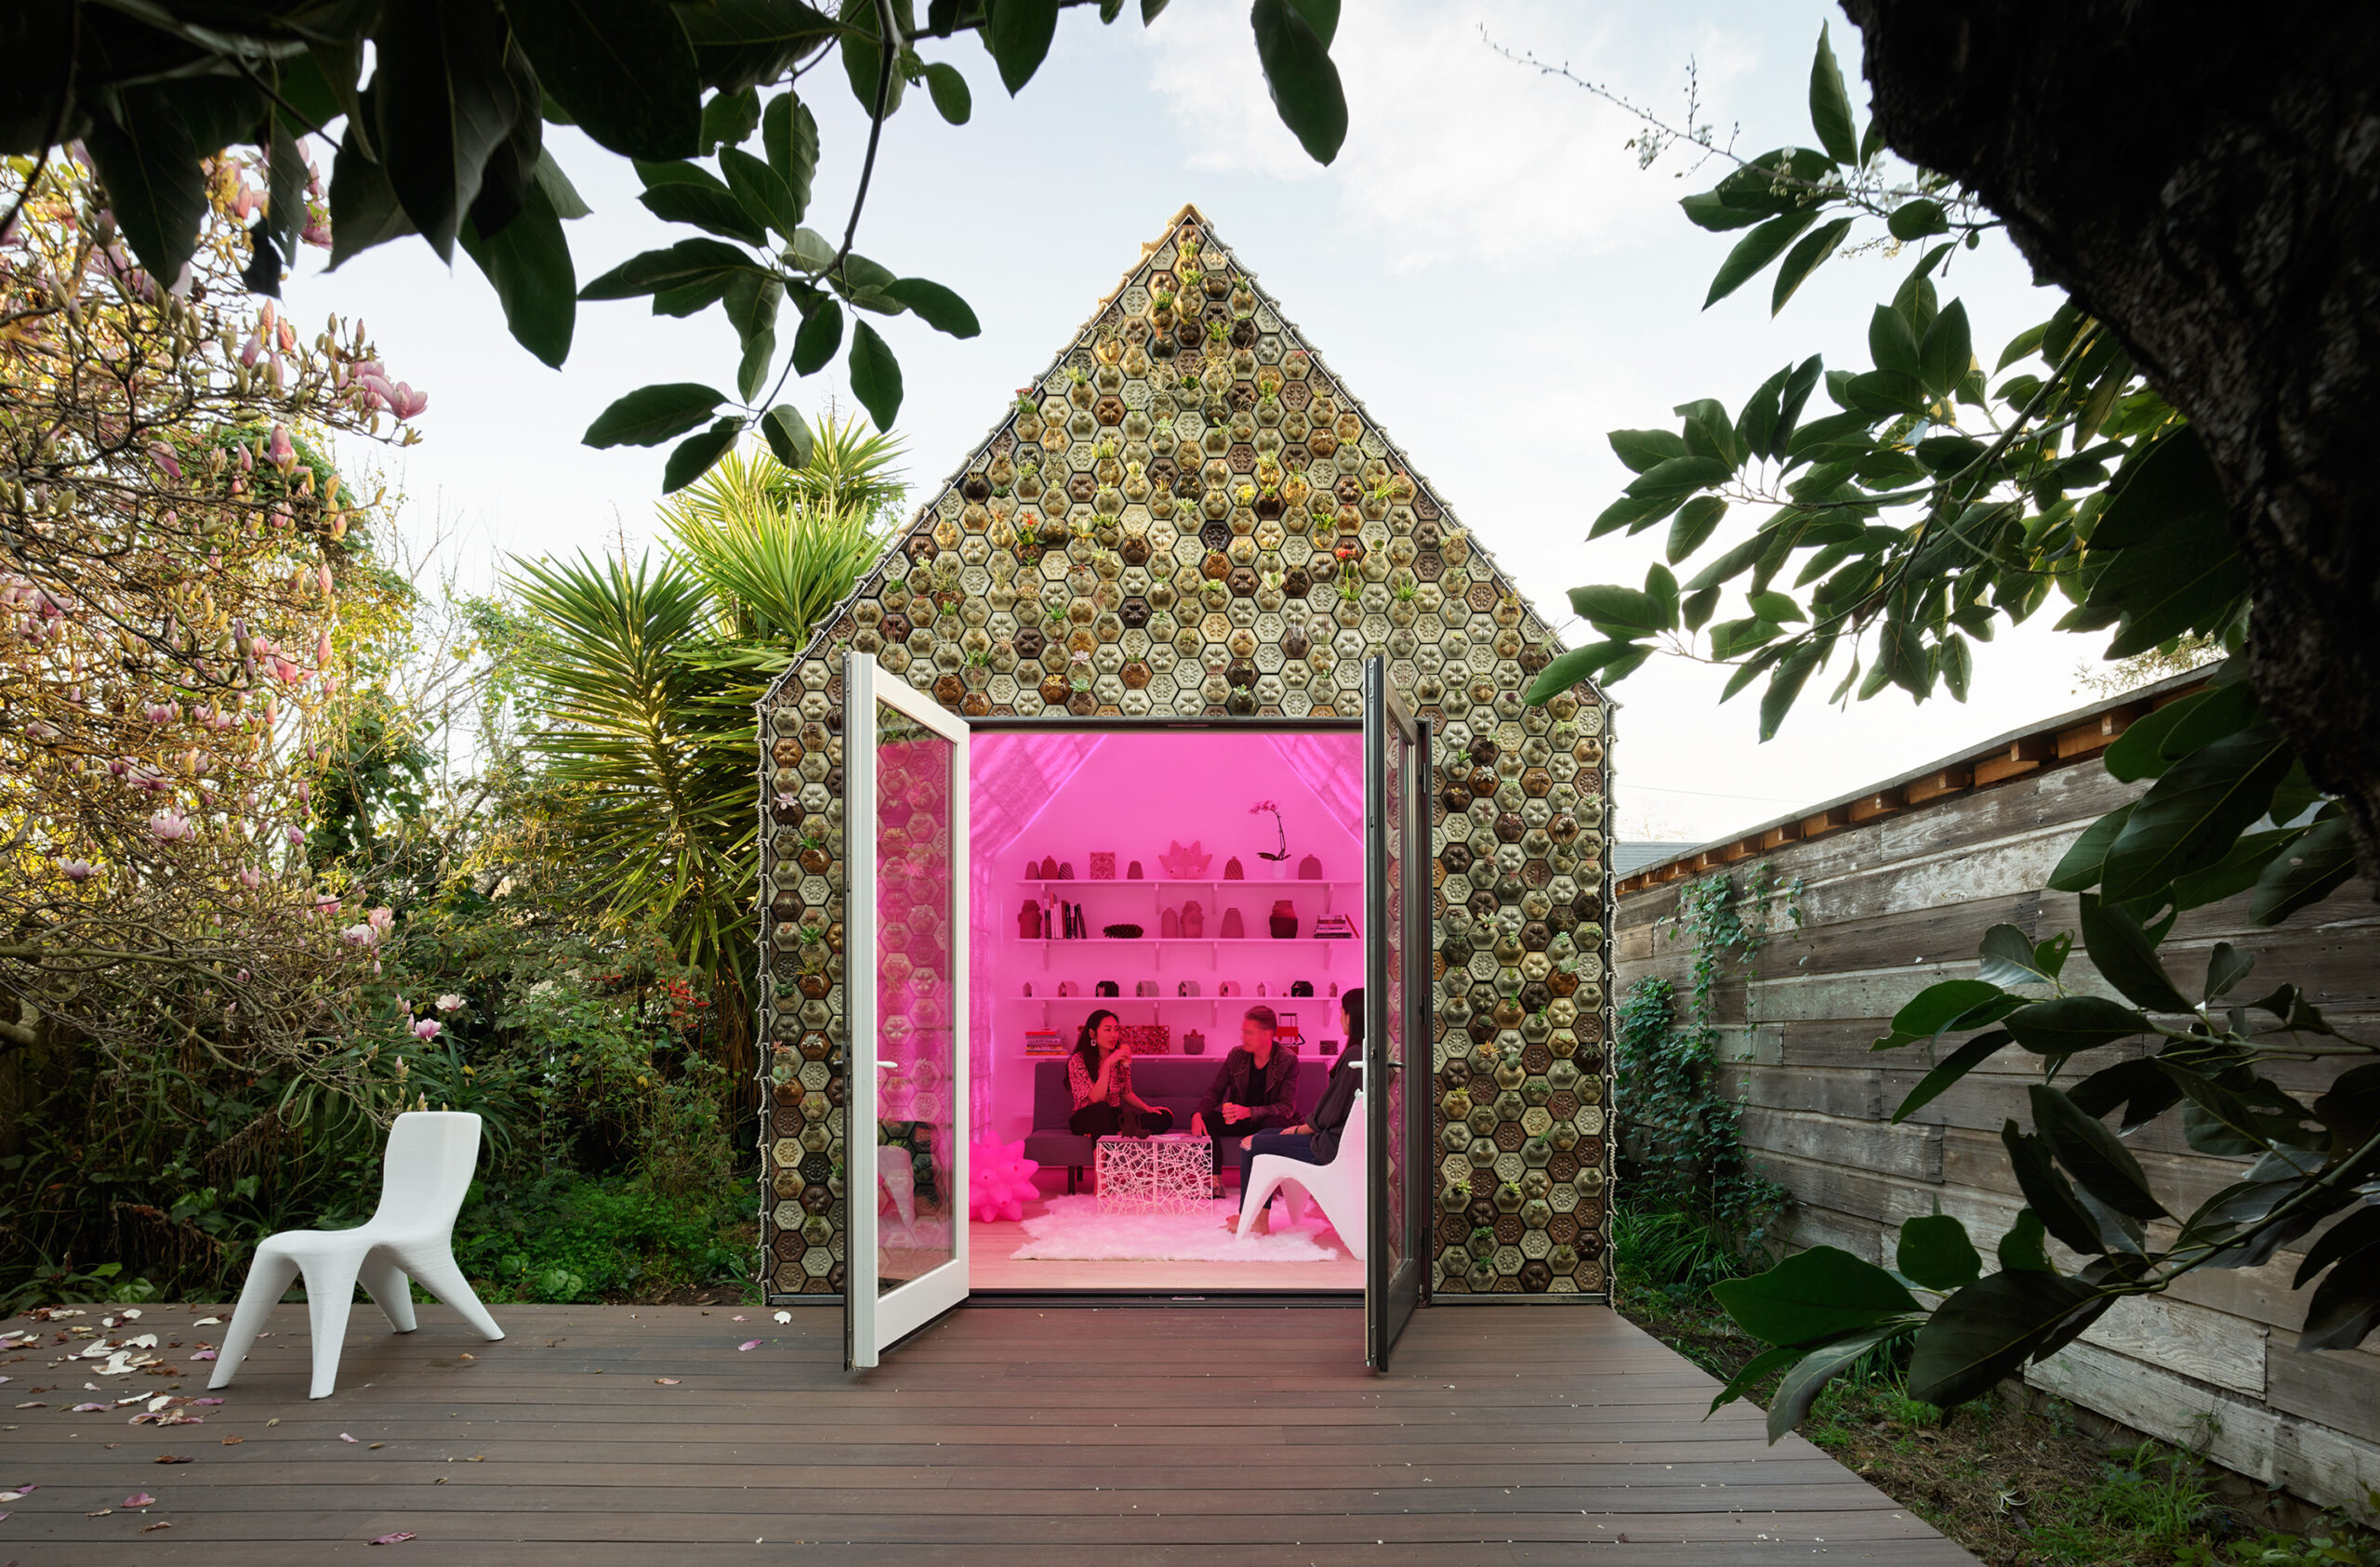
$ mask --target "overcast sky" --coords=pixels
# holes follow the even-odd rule
[[[949,128],[917,92],[888,125],[858,248],[895,270],[945,281],[972,301],[985,331],[962,344],[903,318],[887,327],[907,380],[899,428],[920,486],[948,474],[1184,201],[1193,201],[1547,618],[1578,640],[1564,590],[1585,581],[1639,582],[1664,533],[1585,544],[1585,527],[1628,478],[1603,438],[1610,428],[1675,425],[1673,404],[1714,396],[1732,409],[1771,371],[1813,352],[1864,368],[1866,319],[1909,262],[1873,256],[1834,261],[1772,323],[1765,279],[1705,313],[1700,302],[1731,238],[1692,229],[1673,204],[1723,170],[1638,169],[1626,114],[1492,54],[1480,35],[1560,61],[1675,117],[1690,60],[1699,68],[1704,115],[1748,154],[1812,138],[1805,109],[1810,54],[1826,21],[1865,123],[1858,34],[1833,7],[1808,4],[1567,4],[1386,0],[1347,6],[1333,51],[1351,103],[1351,131],[1334,167],[1313,165],[1274,117],[1257,69],[1243,0],[1176,0],[1151,30],[1068,11],[1050,59],[1014,102],[975,43],[943,49],[974,88],[973,123]],[[422,445],[386,459],[412,538],[440,541],[445,567],[472,587],[493,582],[506,554],[562,554],[647,539],[665,449],[588,450],[579,433],[612,398],[647,381],[733,382],[733,340],[716,309],[691,323],[654,319],[641,302],[583,305],[569,365],[553,373],[511,343],[488,287],[467,261],[452,275],[417,242],[398,242],[324,274],[313,251],[289,294],[298,320],[363,316],[393,371],[430,393]],[[1837,795],[2078,703],[2073,673],[2097,644],[2034,629],[1981,650],[1970,702],[1913,704],[1896,691],[1840,713],[1818,704],[1833,680],[1821,676],[1778,739],[1758,745],[1752,696],[1717,707],[1723,672],[1659,659],[1616,690],[1621,835],[1704,840]],[[633,172],[567,130],[549,139],[596,213],[570,228],[582,282],[639,250],[677,238],[636,204]],[[1984,353],[2055,307],[2005,246],[1961,257],[1945,293],[1965,298]],[[865,144],[866,119],[832,62],[804,80],[824,143],[813,225],[840,234]],[[839,365],[789,392],[813,412],[842,389]]]

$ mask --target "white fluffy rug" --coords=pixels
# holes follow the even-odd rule
[[[1022,1221],[1027,1242],[1012,1255],[1018,1260],[1149,1260],[1311,1262],[1336,1260],[1342,1250],[1316,1238],[1328,1230],[1316,1209],[1310,1209],[1302,1224],[1289,1225],[1284,1205],[1276,1204],[1272,1234],[1241,1240],[1221,1228],[1223,1218],[1236,1210],[1233,1201],[1216,1202],[1204,1212],[1188,1215],[1101,1215],[1095,1195],[1051,1196],[1045,1213]]]

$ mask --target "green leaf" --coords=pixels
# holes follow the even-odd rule
[[[843,332],[843,313],[838,301],[821,295],[804,316],[796,334],[791,362],[797,374],[805,376],[815,373],[832,360],[841,342]]]
[[[2297,1345],[2299,1352],[2352,1349],[2360,1346],[2380,1322],[2380,1250],[2366,1248],[2345,1258],[2323,1278],[2313,1293]]]
[[[735,443],[745,423],[739,415],[720,418],[710,428],[681,443],[671,454],[665,467],[663,494],[674,493],[701,477]]]
[[[628,157],[654,160],[691,157],[696,153],[705,121],[694,52],[673,7],[640,0],[505,0],[514,36],[533,62],[541,87],[569,112],[575,123],[600,145]]]
[[[721,393],[694,383],[666,383],[643,387],[615,401],[590,425],[582,439],[585,445],[601,448],[625,444],[650,446],[681,434],[703,423],[724,399]]]
[[[899,366],[888,345],[866,323],[856,323],[848,362],[852,389],[879,431],[890,431],[903,400],[903,385]]]
[[[1831,221],[1804,235],[1786,257],[1775,280],[1772,294],[1772,316],[1778,314],[1805,280],[1834,254],[1855,220],[1847,217]]]
[[[1918,1303],[1891,1273],[1840,1248],[1822,1244],[1799,1253],[1761,1274],[1716,1283],[1711,1291],[1739,1326],[1767,1344],[1812,1345],[1845,1333],[1868,1329],[1887,1318],[1919,1310]]]
[[[1158,15],[1164,11],[1170,0],[1141,0],[1141,14],[1144,28],[1152,24]]]
[[[1688,501],[1679,511],[1673,522],[1665,551],[1665,560],[1673,564],[1689,557],[1705,542],[1727,511],[1727,503],[1719,496],[1704,494]]]
[[[2355,1208],[2308,1247],[2291,1287],[2301,1289],[2333,1263],[2380,1244],[2380,1208],[2367,1203]]]
[[[1765,620],[1780,625],[1807,619],[1800,606],[1788,595],[1773,590],[1765,590],[1749,594],[1749,603],[1755,614]]]
[[[2004,922],[1990,927],[1979,944],[1979,955],[1982,960],[1977,981],[1998,987],[2051,982],[2054,975],[2042,969],[2037,961],[2035,945],[2020,928]]]
[[[1891,1035],[1909,1041],[1937,1036],[1974,1010],[2002,998],[2003,994],[1998,986],[1977,980],[1950,980],[1927,987],[1901,1007],[1891,1021]]]
[[[1818,648],[1805,644],[1787,655],[1778,665],[1761,700],[1759,738],[1764,742],[1774,737],[1806,681],[1818,665]]]
[[[1688,219],[1697,226],[1710,231],[1728,231],[1760,223],[1769,214],[1757,208],[1729,204],[1716,191],[1706,191],[1684,197],[1679,204]]]
[[[591,210],[549,151],[542,149],[534,178],[560,219],[569,221],[590,216]]]
[[[2081,891],[2099,883],[2107,853],[2122,832],[2135,806],[2129,803],[2092,823],[2079,836],[2054,869],[2047,884],[2054,890]]]
[[[760,102],[756,89],[747,86],[736,92],[717,94],[703,109],[699,150],[707,156],[722,147],[740,148],[759,126],[761,112]]]
[[[743,350],[739,367],[738,394],[747,404],[759,396],[774,362],[776,341],[774,327],[783,293],[782,282],[774,276],[751,271],[738,276],[724,296],[725,313],[737,331]]]
[[[2172,760],[2163,754],[2163,742],[2194,708],[2204,704],[2215,692],[2198,691],[2172,702],[2135,720],[2108,748],[2101,758],[2107,772],[2121,781],[2129,782],[2162,775]]]
[[[1735,471],[1730,464],[1714,456],[1688,455],[1661,460],[1631,481],[1626,493],[1633,496],[1684,494],[1725,481]]]
[[[1348,114],[1339,73],[1328,52],[1328,40],[1318,34],[1298,6],[1287,0],[1255,0],[1250,15],[1260,60],[1277,114],[1313,159],[1327,165],[1334,160],[1346,136]]]
[[[1908,1378],[1909,1396],[1947,1409],[1980,1398],[2074,1323],[2094,1320],[2112,1302],[2081,1281],[2047,1272],[2009,1271],[1978,1280],[1946,1299],[1916,1335]]]
[[[933,328],[961,339],[976,336],[981,329],[972,309],[951,289],[923,278],[900,278],[883,286],[880,292],[909,309]]]
[[[934,106],[945,122],[954,125],[965,125],[972,117],[972,95],[963,75],[954,67],[945,62],[936,61],[925,66],[926,85]]]
[[[1920,348],[1909,318],[1892,306],[1879,305],[1872,311],[1869,334],[1870,350],[1877,370],[1922,382]]]
[[[2005,1025],[2019,1044],[2041,1055],[2064,1056],[2152,1031],[2147,1018],[2108,998],[2085,994],[2062,996],[2027,1006],[2008,1015]]]
[[[1333,43],[1341,11],[1341,0],[1289,0],[1292,7],[1305,20],[1326,48]]]
[[[1557,654],[1540,674],[1529,688],[1525,700],[1533,704],[1540,704],[1582,680],[1592,678],[1597,671],[1631,654],[1649,652],[1625,640],[1605,640]],[[1643,662],[1640,657],[1610,678],[1616,679]]]
[[[813,115],[790,88],[769,101],[763,112],[763,144],[770,164],[792,195],[794,218],[799,223],[812,197],[812,186],[819,150],[818,132]]]
[[[638,200],[664,221],[685,223],[757,246],[767,243],[761,217],[748,210],[724,183],[692,163],[637,165],[648,185]]]
[[[412,223],[441,257],[449,261],[458,224],[480,192],[483,168],[509,135],[522,106],[504,61],[509,29],[501,11],[466,0],[423,0],[386,9],[373,36],[377,63],[369,95],[374,118],[373,138],[390,183]]]
[[[1924,385],[1913,375],[1880,370],[1852,376],[1846,389],[1855,408],[1868,415],[1870,424],[1879,415],[1924,413],[1927,404]]]
[[[1758,1354],[1732,1377],[1714,1398],[1710,1407],[1713,1413],[1739,1397],[1744,1396],[1768,1376],[1803,1358],[1805,1351],[1793,1346],[1774,1346]]]
[[[2131,455],[2114,480],[2090,540],[2094,549],[2122,549],[2155,540],[2170,530],[2197,522],[2221,523],[2228,511],[2212,459],[2195,430],[2184,425]]]
[[[359,253],[416,231],[380,165],[364,153],[362,144],[367,138],[359,125],[350,123],[335,158],[329,195],[333,239],[331,267],[334,270]]]
[[[1644,474],[1668,459],[1687,457],[1689,454],[1683,437],[1674,432],[1662,429],[1629,430],[1609,431],[1607,440],[1614,453],[1633,473]]]
[[[1006,89],[1013,97],[1038,69],[1053,39],[1059,7],[1057,0],[986,0],[986,23],[984,30],[985,42],[994,57]]]
[[[2004,1121],[2002,1139],[2020,1191],[2049,1233],[2070,1249],[2085,1255],[2100,1255],[2107,1249],[2101,1239],[2098,1223],[2079,1200],[2069,1182],[2054,1166],[2046,1141],[2036,1136],[2020,1132],[2015,1120]]]
[[[1821,146],[1838,165],[1857,165],[1860,163],[1851,112],[1842,73],[1832,52],[1826,25],[1823,21],[1810,78],[1809,97],[1812,123]]]
[[[2045,1230],[2039,1214],[2030,1208],[2021,1210],[2010,1231],[1997,1243],[1996,1255],[2003,1271],[2053,1272],[2044,1246]]]
[[[2103,977],[2125,996],[2146,1010],[2169,1013],[2188,1013],[2193,1007],[2172,982],[2156,955],[2155,946],[2136,921],[2120,906],[2108,903],[2096,894],[2086,893],[2080,897],[2080,924],[2085,951]]]
[[[1924,1287],[1940,1292],[1953,1291],[1975,1282],[1981,1274],[1981,1259],[1959,1219],[1947,1215],[1919,1216],[1905,1220],[1899,1231],[1896,1260],[1897,1271]]]
[[[718,297],[736,274],[758,270],[747,253],[715,240],[687,239],[662,250],[644,252],[585,285],[578,294],[583,301],[628,298],[694,287],[716,286]]]
[[[1798,432],[1800,417],[1808,399],[1823,373],[1822,356],[1813,355],[1793,369],[1781,393],[1777,423],[1763,454],[1773,459],[1780,459],[1787,454],[1793,438]]]
[[[1647,635],[1670,628],[1667,616],[1659,604],[1644,591],[1613,585],[1598,585],[1570,589],[1569,598],[1573,610],[1607,636],[1626,637]]]
[[[2266,813],[2274,791],[2295,759],[2290,744],[2276,728],[2263,725],[2212,742],[2178,762],[2140,798],[2107,854],[2100,890],[2109,899],[2126,902],[2162,891],[2178,876],[2219,863],[2246,828]]]
[[[458,230],[457,240],[492,283],[514,338],[542,362],[558,369],[566,360],[574,336],[576,290],[572,257],[547,184],[541,179],[529,184],[522,210],[493,238],[483,238],[468,217]]]
[[[201,154],[185,122],[156,86],[136,86],[114,92],[112,112],[94,112],[83,138],[105,194],[136,259],[163,286],[172,286],[193,254],[209,202]]]
[[[1883,1345],[1911,1333],[1914,1323],[1896,1322],[1841,1337],[1808,1352],[1781,1379],[1767,1413],[1766,1426],[1769,1442],[1774,1444],[1806,1420],[1816,1401],[1831,1378]]]
[[[2150,1190],[2136,1159],[2103,1122],[2082,1112],[2061,1089],[2036,1083],[2028,1088],[2036,1127],[2060,1163],[2087,1192],[2119,1212],[2147,1222],[2168,1216]]]
[[[760,428],[774,455],[787,467],[799,470],[809,467],[814,444],[813,434],[799,410],[789,403],[780,403],[769,411],[760,420]]]
[[[1964,703],[1967,697],[1972,673],[1972,655],[1965,639],[1955,632],[1943,635],[1938,644],[1937,668],[1944,687],[1955,700]]]
[[[700,6],[672,7],[694,50],[701,85],[722,93],[775,83],[804,57],[835,37],[837,26],[828,17],[799,0],[707,0]]]
[[[2294,913],[2329,896],[2357,873],[2356,849],[2344,815],[2321,820],[2275,857],[2258,878],[2250,903],[2250,916],[2257,925],[2276,925]]]
[[[885,75],[879,40],[879,16],[876,0],[843,0],[840,14],[842,26],[840,42],[840,57],[851,89],[863,112],[875,117],[879,88],[884,92],[881,117],[889,120],[901,107],[906,86],[897,53],[889,76]],[[910,31],[909,3],[900,0],[895,20],[905,33]]]
[[[755,224],[764,224],[789,239],[800,227],[804,208],[772,164],[733,146],[721,151],[720,163],[734,199]]]
[[[1904,1099],[1891,1119],[1897,1125],[1949,1089],[2013,1040],[2005,1029],[1993,1029],[1971,1037],[1950,1056],[1932,1068]]]
[[[1955,299],[1943,309],[1927,329],[1919,349],[1919,378],[1935,396],[1947,397],[1965,376],[1974,363],[1970,329],[1963,302]]]
[[[1948,232],[1950,226],[1945,209],[1937,201],[1921,198],[1906,202],[1896,207],[1887,219],[1887,230],[1894,239],[1907,243]]]
[[[2256,954],[2243,952],[2228,943],[2217,942],[2210,955],[2203,990],[2203,1000],[2210,1004],[2228,993],[2249,975],[2256,963]]]
[[[2089,542],[2089,553],[2118,552],[2092,584],[2087,607],[2119,612],[2122,623],[2107,656],[2130,657],[2177,635],[2220,625],[2244,591],[2244,572],[2228,526],[2228,507],[2212,463],[2196,433],[2185,426],[2134,456],[2116,476]],[[2153,550],[2134,547],[2154,540]]]
[[[1778,216],[1761,224],[1739,242],[1714,275],[1704,304],[1705,309],[1731,294],[1776,259],[1795,238],[1811,226],[1816,217],[1815,209],[1805,209]]]

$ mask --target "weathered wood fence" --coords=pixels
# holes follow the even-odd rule
[[[1614,936],[1620,994],[1649,975],[1684,982],[1688,949],[1665,928],[1687,882],[1766,863],[1782,882],[1801,881],[1802,930],[1778,932],[1717,992],[1729,1089],[1741,1095],[1743,1138],[1755,1165],[1793,1191],[1792,1244],[1832,1244],[1887,1265],[1902,1220],[1937,1210],[1961,1218],[1987,1256],[2021,1205],[1998,1134],[2007,1117],[2030,1125],[2023,1094],[2032,1059],[2012,1051],[1897,1126],[1890,1113],[1931,1063],[1918,1051],[1871,1053],[1892,1013],[1928,983],[1976,973],[1976,945],[1988,926],[2010,922],[2038,940],[2077,928],[2075,897],[2045,889],[2051,870],[2085,825],[2139,791],[2107,775],[2097,756],[2136,718],[2198,686],[2188,676],[2067,715],[1870,790],[1642,870],[1619,883]],[[2368,1491],[2380,1485],[2380,1352],[2295,1352],[2307,1297],[2289,1288],[2303,1249],[2289,1248],[2262,1269],[2197,1271],[2162,1297],[2124,1301],[2069,1349],[2027,1373],[2027,1381],[2162,1440],[2202,1447],[2216,1461],[2318,1505],[2368,1510]],[[2218,940],[2258,955],[2253,991],[2293,981],[2342,1029],[2362,1039],[2380,1032],[2380,907],[2360,879],[2275,930],[2249,924],[2245,896],[2185,915],[2163,950],[2178,982],[2188,992]],[[2192,1205],[2236,1179],[2244,1162],[2198,1154],[2163,1123],[2137,1132],[2132,1143],[2160,1194]],[[2275,1072],[2285,1086],[2310,1098],[2336,1073],[2336,1064]],[[2074,1076],[2143,1049],[2137,1042],[2077,1058]],[[2077,943],[2068,974],[2108,994]]]

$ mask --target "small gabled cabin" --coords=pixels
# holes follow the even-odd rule
[[[1606,820],[1610,704],[1585,682],[1534,708],[1521,695],[1560,647],[1542,620],[1195,208],[1185,207],[907,525],[761,702],[765,1276],[771,1303],[842,1302],[855,1364],[972,1292],[1197,1295],[1364,1293],[1375,1364],[1415,1304],[1485,1295],[1602,1299],[1608,1284]],[[1300,1183],[1316,1205],[1261,1237],[1232,1235],[1237,1139],[1206,1120],[1242,1110],[1219,1085],[1238,1047],[1293,1128],[1358,1033],[1361,1094],[1329,1171]],[[1128,1047],[1130,1092],[1080,1103],[1073,1067]]]

